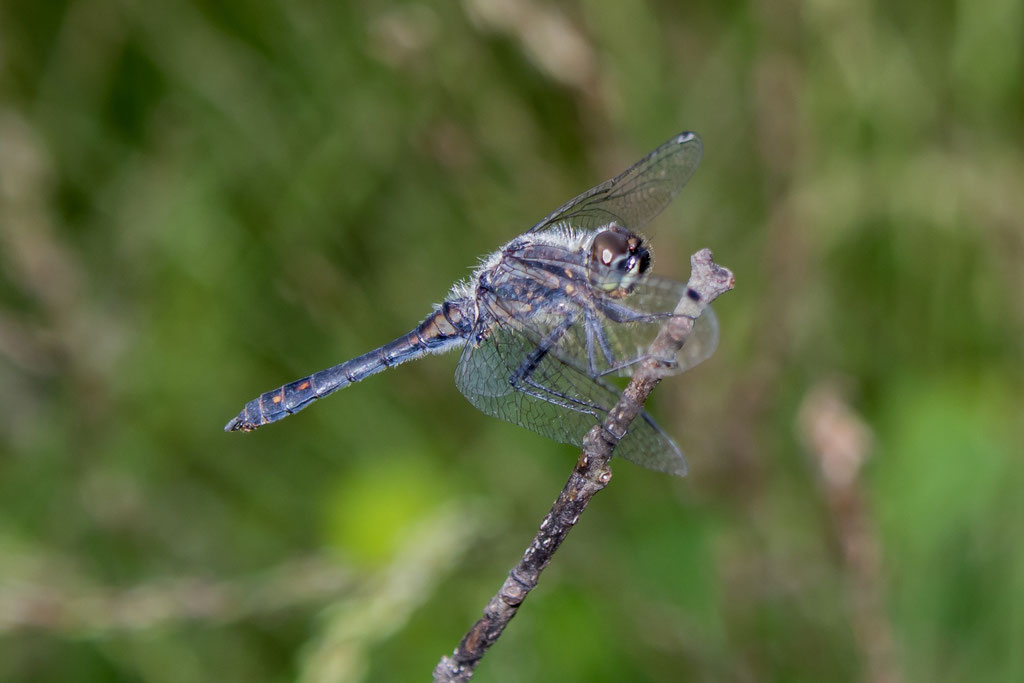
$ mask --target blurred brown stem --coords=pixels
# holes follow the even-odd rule
[[[536,587],[539,577],[594,495],[607,485],[612,475],[609,465],[614,449],[632,421],[641,411],[648,396],[665,374],[664,358],[674,358],[692,331],[694,321],[713,300],[733,287],[734,279],[731,271],[714,264],[710,250],[704,249],[691,256],[691,273],[687,294],[676,309],[677,316],[670,318],[651,345],[648,359],[642,362],[602,425],[595,425],[585,438],[582,452],[572,473],[532,541],[501,587],[484,608],[483,615],[464,636],[451,655],[442,657],[433,673],[435,682],[454,683],[470,680],[480,660],[497,640],[531,590]]]
[[[800,427],[804,441],[816,459],[824,497],[831,514],[832,532],[842,560],[853,627],[864,661],[864,680],[870,683],[900,683],[903,679],[892,629],[885,607],[882,544],[875,530],[860,478],[861,469],[871,452],[873,439],[869,428],[844,400],[840,389],[830,383],[823,383],[810,392],[803,402],[800,412]]]

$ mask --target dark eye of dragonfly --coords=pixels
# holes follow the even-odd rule
[[[650,252],[644,245],[640,237],[617,226],[603,231],[594,237],[591,247],[589,272],[592,283],[597,287],[609,291],[627,289],[649,268],[651,260]]]

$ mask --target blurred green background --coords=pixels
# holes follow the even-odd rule
[[[473,622],[525,547],[574,464],[575,451],[478,413],[454,389],[455,355],[427,359],[367,380],[291,419],[251,435],[223,434],[222,425],[256,394],[363,352],[411,329],[482,256],[573,195],[618,172],[681,129],[700,132],[705,161],[682,195],[652,227],[657,273],[686,279],[689,253],[706,246],[737,275],[737,288],[717,302],[723,341],[709,363],[659,386],[649,407],[690,456],[691,475],[682,481],[622,463],[496,647],[480,664],[479,681],[1024,681],[1024,345],[1024,6],[1019,2],[668,2],[469,0],[453,3],[77,0],[3,1],[0,19],[0,681],[422,681]]]

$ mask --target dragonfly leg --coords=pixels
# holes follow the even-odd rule
[[[588,308],[588,333],[592,334],[597,340],[602,353],[606,361],[610,365],[616,365],[616,360],[615,355],[608,340],[605,330],[598,321],[592,309]],[[603,373],[598,373],[593,366],[591,376],[595,377]]]
[[[571,326],[574,321],[572,317],[567,317],[547,334],[533,350],[523,360],[520,365],[509,377],[509,383],[515,386],[522,379],[533,373],[543,359]]]
[[[670,319],[677,314],[669,312],[650,314],[640,312],[618,303],[603,301],[596,304],[607,317],[617,323],[650,323]],[[617,364],[612,358],[608,357],[610,367],[598,374],[605,376],[615,374],[641,361],[647,356],[642,355],[636,358]],[[660,359],[670,364],[674,364],[676,360]]]
[[[599,421],[607,414],[605,409],[597,404],[586,401],[555,391],[536,382],[531,377],[523,378],[521,384],[515,385],[518,390],[530,396],[575,412],[589,414]]]
[[[555,391],[536,382],[533,378],[533,374],[550,351],[575,321],[572,317],[567,317],[546,336],[509,377],[509,382],[516,390],[539,399],[576,412],[589,414],[599,419],[604,411],[600,406]]]
[[[673,313],[669,312],[649,314],[639,312],[633,309],[618,303],[607,301],[597,301],[596,304],[608,318],[617,323],[648,323],[667,319],[673,317]]]
[[[594,329],[596,321],[594,318],[592,309],[586,308],[586,316],[585,333],[589,374],[597,377],[598,373],[596,362],[595,341]]]

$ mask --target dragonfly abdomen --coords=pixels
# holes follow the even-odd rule
[[[247,403],[241,412],[225,425],[225,431],[251,431],[266,424],[275,422],[303,409],[316,400],[383,370],[431,353],[439,353],[462,344],[471,324],[458,302],[447,302],[429,316],[415,329],[391,342],[358,357],[264,393]]]

